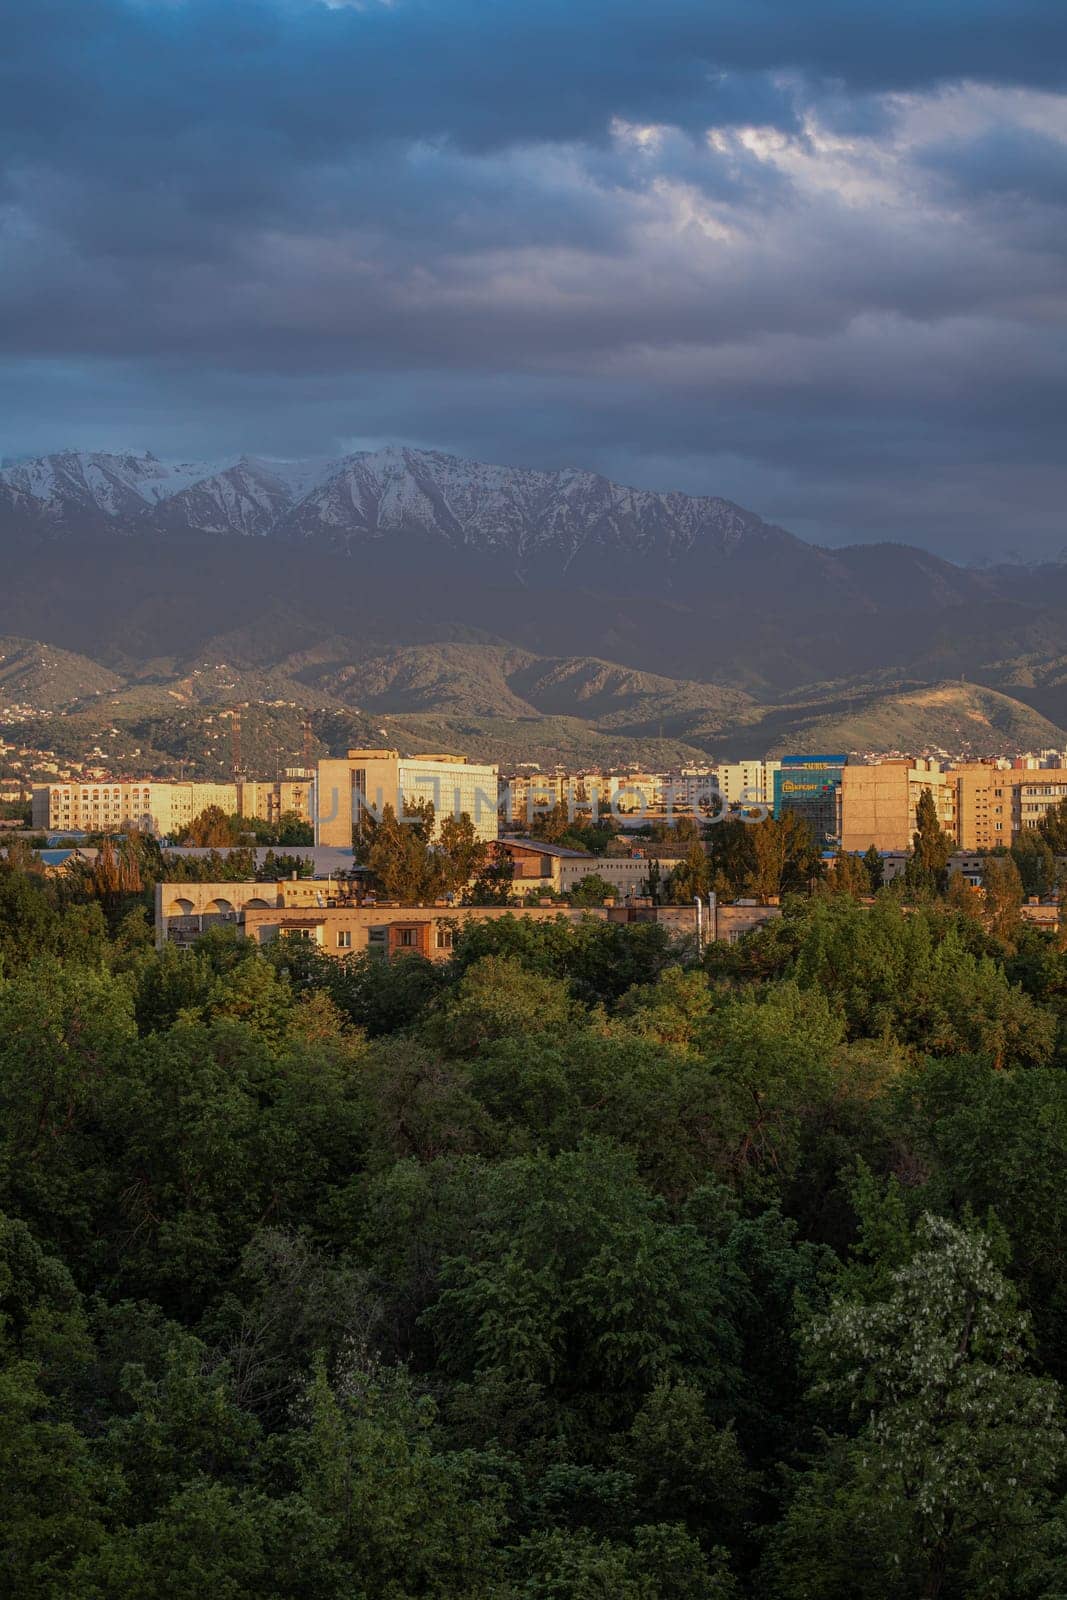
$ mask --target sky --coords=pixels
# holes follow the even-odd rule
[[[315,455],[403,442],[521,466],[589,466],[630,484],[728,496],[806,538],[829,544],[896,538],[963,560],[1035,558],[1067,548],[1067,274],[1067,7],[1059,0],[290,0],[7,0],[0,88],[0,457],[70,448],[151,450],[160,456]]]

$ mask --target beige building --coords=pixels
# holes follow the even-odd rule
[[[31,809],[32,826],[54,832],[68,831],[107,832],[132,827],[164,837],[175,837],[206,809],[217,806],[227,815],[239,815],[276,823],[284,813],[293,812],[307,820],[309,813],[310,781],[297,779],[278,782],[241,781],[234,783],[127,781],[67,782],[33,787]]]
[[[350,750],[344,759],[324,759],[317,764],[314,804],[315,844],[349,848],[366,809],[379,816],[387,804],[399,815],[424,801],[432,801],[438,821],[447,816],[469,815],[479,840],[496,840],[499,832],[498,766],[470,764],[463,756],[439,755],[400,756],[396,750]]]
[[[1058,778],[1056,771],[1031,771],[1023,774],[1029,781],[1011,785],[1011,816],[1013,838],[1024,830],[1037,827],[1048,812],[1056,809],[1067,796],[1067,772]]]
[[[289,777],[276,781],[242,780],[236,785],[238,814],[243,817],[259,819],[276,825],[283,816],[291,814],[306,822],[310,821],[311,796],[313,784],[310,777],[300,778]]]
[[[1067,768],[1001,768],[988,763],[963,764],[952,773],[957,797],[957,841],[963,850],[992,849],[1009,845],[1022,829],[1036,826],[1045,812],[1055,807],[1067,794]]]
[[[711,769],[725,804],[733,805],[745,802],[751,804],[774,804],[774,774],[779,770],[781,763],[775,760],[750,759],[734,762],[719,762]]]
[[[218,806],[229,815],[237,811],[237,792],[235,784],[195,783],[163,783],[148,781],[96,781],[35,786],[32,795],[32,826],[53,831],[117,831],[125,825],[167,837],[177,834],[207,807]]]
[[[597,876],[610,885],[620,900],[646,894],[652,860],[645,856],[599,856],[534,839],[501,839],[500,846],[512,862],[514,874],[512,889],[513,897],[520,898],[540,888],[566,897],[588,876]],[[660,881],[663,885],[682,857],[658,856]]]
[[[524,907],[464,907],[358,903],[346,897],[346,886],[333,880],[284,880],[278,883],[157,884],[155,899],[156,944],[190,944],[212,927],[231,925],[262,946],[282,937],[304,940],[337,960],[368,953],[388,958],[416,952],[432,960],[448,960],[457,931],[469,922],[493,921],[510,915],[536,921],[563,921],[657,922],[675,937],[692,937],[697,927],[695,906],[634,905],[585,909],[556,905]],[[778,907],[715,905],[713,896],[711,906],[704,908],[702,925],[705,937],[733,942],[781,914]]]
[[[869,765],[846,765],[842,770],[841,793],[841,848],[846,852],[863,852],[873,844],[880,851],[911,850],[916,827],[916,811],[924,790],[929,789],[935,801],[941,826],[955,838],[957,798],[953,774],[944,772],[937,761],[900,759]]]

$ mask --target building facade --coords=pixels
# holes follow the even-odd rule
[[[586,877],[597,876],[607,883],[620,900],[646,895],[653,866],[653,856],[635,853],[627,856],[601,856],[530,838],[501,839],[498,846],[513,864],[512,897],[521,898],[539,889],[566,896],[579,886]],[[663,884],[682,857],[656,854],[659,882]]]
[[[695,905],[657,907],[646,903],[627,906],[583,908],[556,905],[515,907],[468,907],[358,903],[349,897],[343,883],[324,880],[284,880],[279,883],[158,883],[155,896],[155,929],[158,948],[169,942],[187,946],[213,927],[232,926],[261,946],[282,938],[299,939],[337,960],[369,953],[387,959],[418,953],[433,961],[449,960],[457,932],[470,922],[483,922],[511,916],[537,921],[656,922],[676,937],[692,937],[698,929]],[[780,915],[778,906],[719,905],[712,895],[710,906],[702,908],[701,928],[706,938],[733,942]]]
[[[966,763],[953,770],[951,777],[956,793],[956,835],[959,846],[965,850],[992,849],[1009,846],[1017,835],[1026,828],[1035,827],[1047,811],[1054,809],[1067,794],[1067,768],[1000,767],[990,763]]]
[[[846,754],[783,757],[773,777],[774,817],[780,819],[787,811],[796,815],[808,826],[816,846],[832,845],[840,841],[842,824],[841,809],[842,776],[847,762]]]
[[[125,826],[165,837],[178,836],[198,816],[212,806],[226,813],[276,823],[284,813],[295,812],[303,821],[309,817],[310,781],[294,779],[274,782],[244,780],[229,783],[132,781],[69,782],[35,786],[31,796],[31,826],[53,832],[117,832]]]
[[[900,759],[869,765],[845,765],[841,777],[841,816],[840,847],[847,852],[862,852],[873,844],[880,852],[911,850],[917,823],[917,807],[925,789],[933,795],[941,827],[956,838],[956,786],[937,761]]]
[[[496,840],[499,832],[498,765],[477,765],[460,756],[431,754],[409,757],[387,750],[350,750],[345,758],[320,760],[316,770],[314,818],[316,844],[349,848],[368,812],[379,816],[384,806],[391,806],[399,818],[423,802],[432,801],[437,819],[468,814],[480,841]]]

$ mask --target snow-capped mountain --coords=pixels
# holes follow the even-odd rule
[[[407,533],[459,549],[502,557],[520,569],[536,558],[566,568],[581,551],[606,551],[671,558],[695,549],[724,554],[748,538],[792,539],[727,500],[630,489],[583,470],[542,471],[482,464],[437,452],[392,447],[335,459],[284,461],[243,456],[232,462],[163,462],[152,456],[70,452],[15,463],[0,469],[0,487],[27,497],[44,516],[67,527],[87,516],[114,525],[117,531],[198,532],[320,541],[344,550]]]
[[[242,456],[237,462],[198,479],[157,505],[153,520],[170,532],[191,531],[262,536],[272,533],[322,478],[336,470],[336,461],[272,461]]]
[[[148,453],[143,456],[69,451],[16,462],[0,468],[0,480],[14,490],[43,503],[48,510],[68,521],[73,512],[98,513],[113,519],[136,516],[218,469],[202,462],[163,462]]]
[[[658,493],[623,487],[591,472],[569,469],[554,472],[487,465],[436,452],[392,448],[350,457],[305,496],[287,520],[285,532],[300,537],[324,536],[344,545],[401,531],[429,534],[449,544],[505,555],[520,564],[544,553],[569,564],[579,550],[590,547],[674,556],[702,542],[723,551],[764,527],[759,518],[722,499]]]

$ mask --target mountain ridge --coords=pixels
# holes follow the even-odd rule
[[[330,458],[287,460],[246,455],[219,462],[163,462],[151,454],[65,451],[6,464],[0,471],[0,484],[30,502],[59,529],[79,518],[158,533],[203,532],[304,539],[319,538],[339,548],[396,532],[419,531],[459,548],[476,547],[520,561],[546,549],[559,551],[566,566],[586,544],[642,552],[684,553],[703,541],[725,554],[748,536],[803,543],[725,498],[646,490],[619,484],[579,467],[549,470],[485,464],[441,452],[393,446]]]

